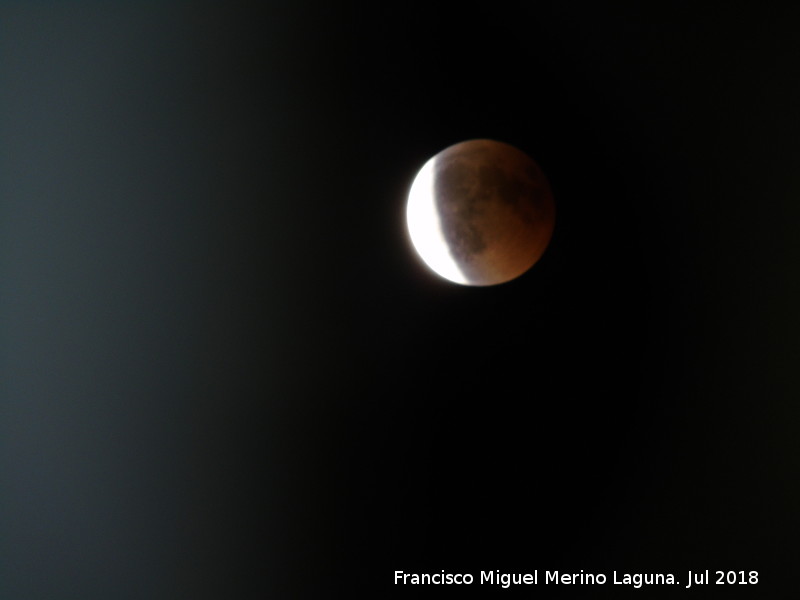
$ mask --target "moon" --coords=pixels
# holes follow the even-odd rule
[[[477,139],[457,143],[441,151],[425,163],[415,178],[409,192],[406,210],[408,232],[413,246],[425,264],[438,275],[454,283],[472,286],[489,286],[508,282],[525,273],[540,259],[551,239],[555,221],[555,207],[549,183],[536,162],[514,146],[494,140]]]

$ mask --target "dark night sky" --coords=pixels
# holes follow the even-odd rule
[[[760,570],[762,586],[705,591],[723,597],[779,597],[792,572],[800,515],[798,426],[800,154],[798,13],[730,4],[721,9],[675,8],[668,3],[466,2],[446,7],[422,2],[346,3],[288,2],[6,2],[0,5],[0,596],[9,600],[131,598],[370,598],[486,594],[486,589],[397,590],[391,586],[393,570],[644,570]],[[478,137],[501,139],[532,155],[550,179],[558,210],[554,239],[540,263],[519,280],[492,288],[463,288],[432,277],[411,252],[402,223],[405,195],[418,167],[451,143]],[[611,587],[501,591],[503,595],[598,598],[621,593]],[[674,590],[650,589],[648,598],[678,597]]]

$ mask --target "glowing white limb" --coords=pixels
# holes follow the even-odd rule
[[[427,162],[418,173],[413,183],[409,194],[407,206],[407,225],[413,246],[427,266],[440,276],[450,281],[461,284],[468,284],[468,280],[464,276],[451,254],[441,226],[441,221],[436,207],[434,181],[435,156]]]

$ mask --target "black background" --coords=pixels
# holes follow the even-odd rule
[[[448,596],[617,597],[619,586],[508,590],[394,587],[393,572],[533,571],[674,572],[685,586],[686,570],[759,570],[760,585],[703,589],[724,597],[780,597],[791,583],[800,505],[798,423],[798,143],[797,13],[735,3],[679,9],[665,3],[463,2],[326,3],[310,2],[4,3],[0,12],[0,261],[2,311],[0,589],[4,598],[315,598]],[[491,289],[454,286],[428,272],[411,250],[404,228],[404,199],[415,173],[429,157],[452,143],[481,136],[512,143],[536,159],[550,180],[558,208],[555,235],[541,262],[520,279]],[[647,589],[648,598],[703,594],[680,587]]]

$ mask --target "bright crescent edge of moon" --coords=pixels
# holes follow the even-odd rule
[[[452,282],[469,286],[469,282],[463,274],[451,254],[442,230],[440,218],[435,206],[434,171],[436,155],[426,162],[415,178],[409,193],[406,214],[408,231],[413,245],[419,256],[429,268],[442,277]]]

